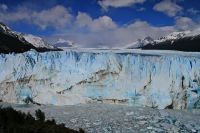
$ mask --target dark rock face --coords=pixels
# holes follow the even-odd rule
[[[2,53],[6,54],[14,52],[15,53],[21,53],[31,50],[29,49],[34,49],[39,52],[54,51],[59,51],[62,50],[57,48],[53,49],[49,49],[44,47],[45,48],[37,48],[30,43],[25,40],[23,36],[21,36],[16,33],[12,31],[5,25],[1,23],[0,24],[0,53]]]
[[[193,37],[186,37],[171,41],[171,40],[166,41],[159,43],[153,44],[151,43],[146,45],[142,47],[141,48],[145,50],[149,49],[162,50],[175,50],[179,51],[194,52],[200,52],[200,35]]]
[[[5,53],[5,54],[13,52],[17,53],[21,53],[27,51],[31,49],[36,49],[36,48],[27,42],[24,42],[20,40],[16,37],[2,33],[0,33],[0,53]]]

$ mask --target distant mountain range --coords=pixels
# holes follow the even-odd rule
[[[34,49],[39,52],[52,51],[60,51],[64,49],[65,48],[76,48],[77,43],[76,45],[73,41],[65,40],[61,38],[52,45],[50,45],[45,41],[41,38],[30,34],[25,34],[16,32],[11,30],[9,27],[2,23],[0,23],[0,53],[13,53],[11,52],[20,53],[25,52],[31,50],[29,49]],[[200,52],[200,29],[196,29],[198,30],[192,31],[174,32],[168,35],[155,40],[152,38],[148,36],[143,39],[138,39],[137,41],[130,44],[125,47],[127,49],[138,49],[149,50],[147,49],[156,50],[172,50],[185,51],[196,52]]]
[[[155,40],[150,37],[147,37],[142,40],[139,39],[139,40],[131,44],[127,45],[127,47],[125,48],[132,49],[136,49],[138,48],[146,50],[146,49],[165,50],[172,50],[185,51],[196,52],[200,52],[200,30],[197,30],[193,31],[188,31],[178,32],[174,32],[168,35]]]
[[[52,51],[58,51],[62,49],[60,49],[55,47],[47,44],[42,38],[38,37],[28,34],[24,34],[13,31],[7,26],[5,24],[1,23],[0,24],[0,53],[13,53],[11,52],[20,53],[25,52],[31,50],[29,49],[34,49],[39,52]]]

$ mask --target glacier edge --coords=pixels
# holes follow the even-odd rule
[[[6,102],[19,103],[23,102],[27,97],[32,98],[35,102],[43,104],[66,105],[70,105],[82,103],[99,102],[126,104],[136,106],[147,106],[161,109],[168,108],[180,109],[191,108],[198,108],[200,103],[200,53],[197,53],[191,56],[184,53],[176,54],[168,52],[163,54],[160,54],[149,51],[142,52],[132,51],[125,52],[101,51],[94,52],[73,50],[66,51],[38,53],[35,50],[20,54],[0,54],[0,99]]]

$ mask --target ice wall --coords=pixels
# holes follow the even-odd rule
[[[192,108],[198,108],[200,105],[200,52],[193,55],[185,53],[178,54],[174,53],[168,53],[140,52],[128,51],[130,52],[94,51],[69,51],[39,53],[32,51],[21,54],[0,54],[0,99],[6,102],[20,103],[24,101],[25,99],[30,98],[35,102],[43,104],[66,105],[95,102],[110,103],[127,104],[135,106],[148,106],[156,108],[173,108],[177,109]]]

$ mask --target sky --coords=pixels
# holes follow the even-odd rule
[[[106,48],[113,48],[124,47],[139,39],[142,39],[149,36],[155,39],[173,32],[178,31],[193,30],[200,27],[200,0],[0,0],[0,21],[6,24],[14,30],[18,32],[40,36],[50,43],[55,43],[57,40],[62,39],[68,40],[74,42],[79,47]]]

